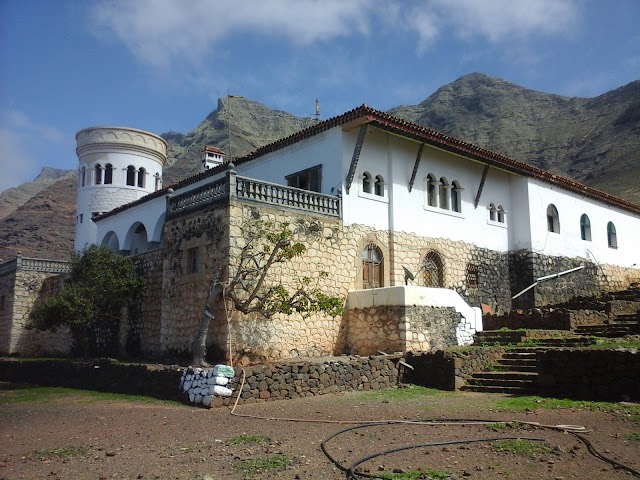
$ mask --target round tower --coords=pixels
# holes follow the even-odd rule
[[[167,158],[167,142],[159,136],[149,132],[125,127],[95,127],[81,130],[76,135],[77,146],[76,151],[79,161],[75,250],[80,251],[90,244],[96,243],[96,226],[93,221],[96,216],[133,201],[162,188],[162,170]]]

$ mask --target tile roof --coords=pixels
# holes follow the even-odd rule
[[[556,174],[544,170],[526,163],[458,139],[429,128],[372,108],[364,104],[343,114],[320,122],[274,142],[259,148],[245,156],[234,160],[234,164],[238,165],[246,163],[336,127],[353,128],[366,124],[441,149],[467,157],[488,165],[525,176],[537,179],[636,214],[640,214],[640,205],[628,201]],[[187,178],[129,204],[120,207],[97,218],[101,219],[111,214],[155,197],[169,188],[181,188],[221,173],[227,169],[227,162],[213,168]]]

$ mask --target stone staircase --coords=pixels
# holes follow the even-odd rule
[[[588,325],[578,326],[574,331],[575,335],[600,337],[617,338],[629,335],[640,334],[640,314],[620,314],[616,316],[614,323],[595,325]]]

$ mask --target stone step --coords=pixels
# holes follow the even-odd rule
[[[503,371],[483,371],[481,372],[475,372],[472,376],[473,379],[481,380],[502,381],[537,381],[538,374],[534,372],[525,372]]]
[[[517,388],[528,389],[532,389],[537,388],[537,381],[527,380],[504,379],[496,378],[475,378],[475,376],[467,380],[467,385],[480,386],[510,387]]]
[[[590,345],[595,344],[594,340],[586,338],[542,338],[533,340],[540,346],[553,347],[573,347],[586,346]]]
[[[508,360],[505,359],[497,361],[497,367],[504,371],[521,372],[536,372],[537,366],[534,360]]]
[[[528,350],[526,351],[520,351],[520,349],[515,349],[504,353],[502,356],[503,359],[514,359],[535,361],[536,357],[536,353]]]
[[[488,393],[496,393],[516,395],[533,395],[538,393],[537,387],[535,388],[525,387],[499,386],[477,385],[466,385],[461,388],[462,391],[470,391]]]

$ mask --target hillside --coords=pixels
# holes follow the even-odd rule
[[[640,202],[640,80],[594,98],[570,98],[536,91],[478,73],[464,76],[452,83],[444,86],[418,105],[392,108],[390,113],[571,178],[634,202]],[[218,100],[218,106],[192,131],[186,134],[169,132],[162,135],[169,143],[169,167],[165,168],[163,183],[167,186],[200,170],[200,150],[207,144],[216,145],[232,157],[242,156],[259,147],[291,134],[313,123],[313,119],[296,117],[242,97],[231,97]],[[23,193],[22,204],[4,218],[0,217],[0,259],[9,259],[20,250],[25,255],[65,259],[73,244],[75,193],[75,174],[70,177],[47,186],[38,185],[39,190],[26,200],[31,187],[26,184],[15,189]],[[0,203],[9,191],[0,195]]]

